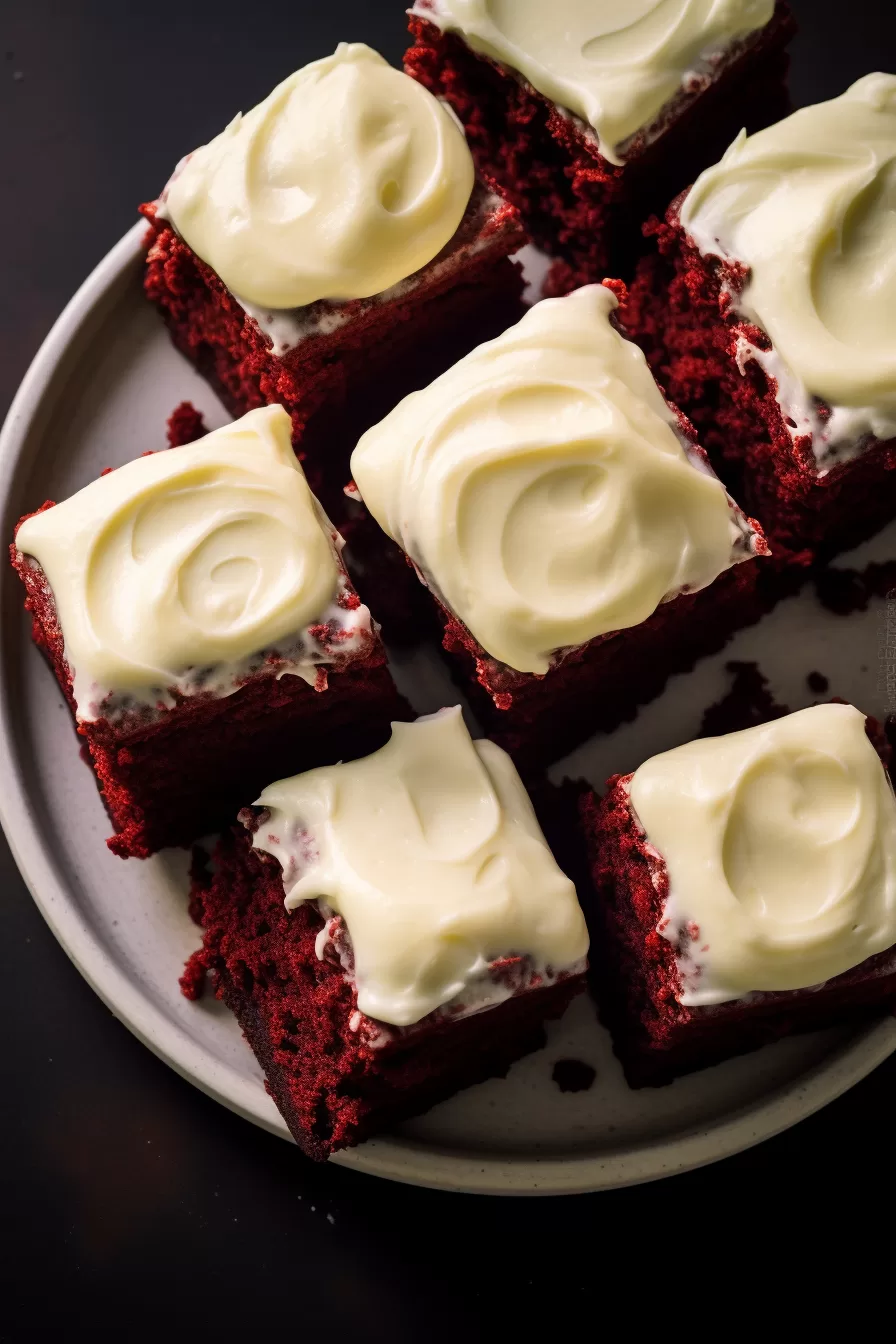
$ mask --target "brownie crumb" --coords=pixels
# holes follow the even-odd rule
[[[829,688],[829,680],[821,673],[817,671],[811,671],[806,678],[806,682],[809,689],[816,693],[825,693]]]
[[[827,568],[820,570],[814,577],[816,594],[821,604],[828,610],[840,616],[866,610],[872,597],[885,597],[896,591],[896,559],[882,562],[872,562],[864,570]]]
[[[768,681],[755,662],[729,661],[726,665],[726,671],[732,679],[732,684],[726,695],[705,710],[698,737],[718,736],[750,727],[784,716],[790,712],[789,708],[776,702],[768,688]]]
[[[189,956],[185,964],[183,972],[179,980],[179,987],[184,997],[191,1001],[198,1001],[203,995],[206,984],[208,965],[207,955],[204,948],[200,948]]]
[[[201,438],[208,432],[202,415],[189,401],[184,401],[177,406],[167,421],[167,438],[170,447],[184,446]]]
[[[578,1059],[561,1059],[555,1062],[552,1074],[552,1079],[562,1092],[579,1092],[589,1090],[596,1078],[596,1070],[590,1065]]]

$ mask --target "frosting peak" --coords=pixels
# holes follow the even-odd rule
[[[353,476],[365,503],[382,528],[407,552],[432,588],[492,657],[521,672],[546,673],[556,652],[644,621],[665,598],[706,586],[736,560],[750,555],[750,545],[720,482],[684,449],[676,418],[659,391],[639,348],[619,335],[609,320],[617,299],[604,286],[589,286],[563,298],[543,301],[500,337],[480,346],[422,391],[414,393],[362,437],[352,457]]]
[[[194,251],[213,268],[236,297],[275,311],[300,307],[324,299],[340,301],[370,297],[392,286],[431,261],[451,239],[462,219],[474,185],[473,162],[462,131],[450,113],[428,91],[365,45],[342,43],[334,54],[296,71],[246,115],[239,114],[221,134],[190,156],[169,186],[165,206],[172,223]]]
[[[510,993],[488,975],[491,962],[515,954],[531,959],[534,973],[547,981],[583,963],[589,941],[574,886],[556,864],[539,827],[530,800],[509,757],[491,741],[472,741],[457,707],[406,724],[395,723],[389,744],[363,760],[320,768],[269,786],[257,801],[271,813],[255,834],[254,844],[281,862],[287,908],[315,899],[343,918],[351,941],[359,1011],[379,1021],[406,1027],[453,1000],[485,1007]]]
[[[772,17],[775,0],[555,0],[549,4],[542,0],[423,0],[413,10],[446,30],[458,30],[472,48],[518,71],[539,93],[579,116],[597,132],[602,155],[615,164],[623,162],[625,142],[654,122],[665,105],[694,79],[708,74],[714,62],[736,42],[764,27]]]
[[[749,137],[742,133],[719,163],[702,173],[683,204],[680,221],[702,252],[734,259],[750,269],[746,286],[735,299],[738,311],[768,334],[789,375],[782,381],[802,385],[807,400],[816,396],[834,409],[823,435],[832,444],[870,434],[885,440],[896,433],[896,76],[874,73],[859,80],[838,98],[802,109],[777,124]]]
[[[211,668],[226,671],[217,693],[234,691],[247,659],[275,648],[283,657],[283,670],[315,679],[312,664],[327,661],[325,650],[316,646],[313,656],[300,647],[308,628],[333,619],[342,629],[341,647],[348,651],[350,634],[371,628],[366,607],[343,612],[337,604],[342,574],[335,534],[313,496],[292,450],[290,418],[281,406],[270,406],[253,412],[194,443],[141,457],[101,477],[63,502],[26,520],[15,537],[18,550],[38,561],[52,590],[74,683],[79,719],[91,719],[107,712],[101,703],[111,694],[147,704],[170,703],[170,687],[189,695],[208,688]]]
[[[781,991],[821,984],[896,944],[896,800],[880,760],[865,732],[865,716],[852,706],[827,703],[748,730],[694,742],[652,758],[637,770],[630,781],[631,804],[651,846],[662,856],[670,886],[660,930],[675,946],[682,984],[681,1003],[692,1006],[723,1002],[757,991]]]

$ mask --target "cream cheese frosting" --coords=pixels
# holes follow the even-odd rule
[[[478,347],[428,387],[411,395],[362,437],[352,457],[353,478],[369,511],[418,567],[426,582],[493,658],[520,672],[544,674],[559,652],[646,620],[664,599],[704,587],[737,560],[750,556],[751,532],[701,458],[690,458],[675,416],[660,393],[639,348],[619,335],[609,320],[617,298],[604,286],[589,286],[563,298],[542,301],[500,337]]]
[[[16,535],[17,550],[39,563],[52,590],[80,720],[91,720],[139,705],[173,704],[171,692],[229,694],[274,651],[282,674],[296,674],[315,684],[319,664],[335,660],[372,632],[368,608],[339,603],[346,583],[339,556],[341,542],[311,492],[292,448],[290,417],[280,405],[261,408],[189,445],[146,455],[100,477],[68,499],[26,520]],[[334,652],[320,635],[322,625],[332,631]]]
[[[675,945],[684,1006],[701,1006],[741,998],[754,991],[781,991],[815,986],[841,974],[896,943],[896,800],[879,758],[865,731],[865,716],[852,706],[826,703],[722,738],[695,741],[652,758],[630,778],[630,803],[651,847],[661,857],[668,876],[668,897],[659,931]]]
[[[474,186],[474,164],[459,123],[433,95],[365,45],[341,43],[334,54],[297,70],[246,115],[239,114],[218,137],[189,156],[169,185],[162,209],[192,250],[212,268],[237,298],[264,309],[287,310],[323,299],[342,301],[369,297],[391,287],[431,261],[451,239],[463,217]]]
[[[818,465],[824,468],[860,452],[869,434],[883,440],[896,436],[896,76],[876,73],[860,79],[838,98],[806,108],[751,137],[742,132],[719,163],[702,173],[683,204],[680,223],[703,254],[715,254],[750,268],[745,288],[733,296],[737,313],[766,332],[773,344],[772,352],[741,351],[742,358],[755,357],[777,381],[782,409],[796,421],[796,432],[816,432]],[[819,417],[814,398],[825,402],[833,414]]]
[[[412,12],[432,21],[444,31],[458,31],[471,48],[516,71],[542,95],[579,117],[596,132],[602,155],[617,166],[623,161],[627,141],[656,121],[664,106],[696,81],[706,80],[722,56],[733,46],[765,26],[773,16],[774,0],[555,0],[550,5],[541,0],[433,0],[415,5]]]
[[[489,740],[472,741],[457,707],[408,723],[395,723],[389,744],[365,759],[321,768],[272,784],[257,801],[271,813],[254,835],[254,846],[274,856],[282,865],[286,907],[293,909],[305,900],[317,900],[326,916],[331,910],[343,918],[351,941],[358,1010],[372,1019],[406,1027],[455,1000],[482,1009],[509,996],[510,990],[489,974],[490,964],[513,953],[531,959],[534,973],[548,983],[562,973],[583,969],[589,940],[573,883],[559,869],[541,832],[530,801],[509,756]]]

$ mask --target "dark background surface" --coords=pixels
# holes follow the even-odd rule
[[[212,1103],[143,1048],[94,996],[45,926],[3,845],[0,854],[0,981],[3,991],[0,1103],[0,1337],[16,1341],[72,1333],[132,1340],[191,1337],[200,1330],[227,1340],[326,1332],[331,1341],[431,1341],[536,1335],[536,1310],[550,1311],[554,1334],[584,1319],[595,1333],[620,1269],[628,1264],[642,1280],[642,1294],[626,1300],[640,1322],[651,1306],[702,1332],[714,1323],[698,1310],[699,1289],[714,1248],[721,1248],[736,1289],[717,1327],[740,1323],[768,1276],[788,1266],[792,1250],[834,1238],[810,1277],[815,1300],[832,1291],[854,1220],[872,1201],[885,1211],[891,1202],[896,1057],[827,1110],[761,1147],[702,1171],[637,1189],[566,1199],[488,1199],[410,1189],[303,1160],[291,1148]],[[218,131],[238,108],[249,108],[294,68],[331,51],[339,39],[368,41],[397,64],[405,45],[402,0],[293,0],[289,3],[188,0],[154,8],[122,0],[0,0],[0,409],[5,410],[26,367],[62,306],[90,269],[133,222],[136,203],[156,195],[179,156]],[[793,50],[792,90],[797,104],[835,95],[870,68],[896,69],[896,8],[891,0],[791,0],[802,26]]]

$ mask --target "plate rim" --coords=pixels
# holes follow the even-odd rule
[[[687,1171],[741,1152],[807,1118],[864,1078],[896,1049],[896,1017],[889,1016],[864,1029],[798,1077],[708,1127],[691,1127],[670,1138],[644,1140],[603,1155],[568,1157],[463,1154],[401,1137],[376,1137],[359,1148],[342,1151],[330,1159],[335,1164],[402,1183],[449,1191],[497,1195],[578,1194],[632,1185]],[[271,1104],[271,1113],[258,1107],[258,1089],[224,1061],[213,1058],[108,957],[80,914],[41,839],[39,824],[30,807],[19,756],[6,677],[0,677],[0,769],[8,784],[0,793],[0,820],[19,872],[50,929],[86,981],[111,1011],[144,1045],[188,1081],[229,1109],[271,1133],[289,1139],[288,1129]],[[50,390],[60,364],[86,322],[140,259],[146,224],[139,220],[98,263],[63,309],[35,355],[13,399],[0,434],[0,507],[6,511],[28,433]]]

